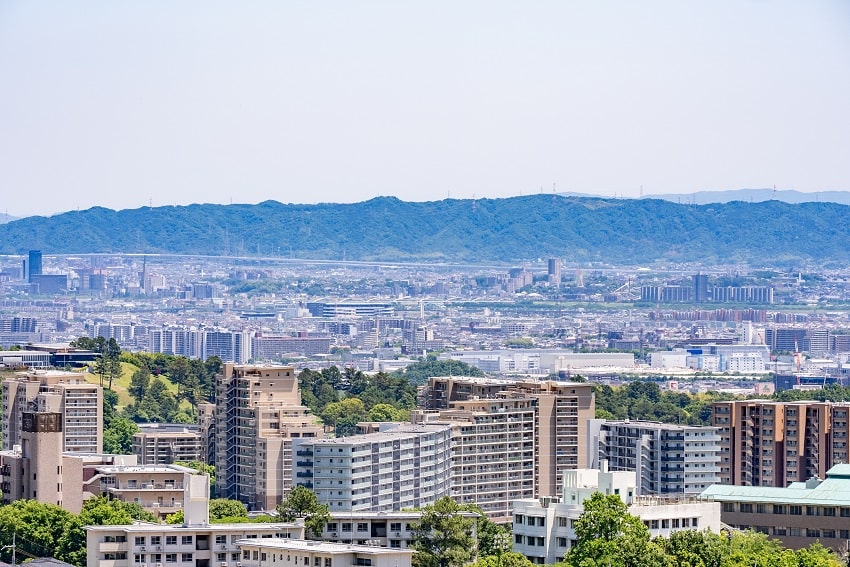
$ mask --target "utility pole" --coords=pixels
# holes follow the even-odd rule
[[[16,565],[16,532],[13,532],[13,540],[11,545],[7,545],[0,548],[0,551],[8,549],[12,549],[12,565]]]

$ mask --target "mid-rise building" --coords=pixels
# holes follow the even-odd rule
[[[345,544],[300,540],[284,538],[252,538],[238,541],[237,545],[241,548],[241,567],[266,567],[270,565],[278,565],[282,567],[291,567],[309,565],[316,567],[367,566],[374,567],[411,567],[414,551],[410,549],[397,549],[366,545]]]
[[[155,567],[165,565],[179,565],[185,567],[243,567],[242,552],[239,542],[260,540],[267,541],[271,538],[293,539],[304,540],[305,530],[303,523],[259,523],[209,524],[209,477],[205,475],[188,475],[183,505],[184,523],[176,525],[137,522],[130,525],[86,526],[87,567]]]
[[[700,501],[693,497],[663,498],[637,496],[634,472],[612,472],[602,463],[602,470],[586,469],[566,471],[561,496],[516,501],[513,505],[513,525],[514,541],[513,550],[526,556],[535,564],[552,564],[562,561],[576,541],[575,524],[583,512],[583,503],[597,491],[607,495],[617,494],[628,507],[629,513],[641,519],[647,527],[652,537],[661,536],[669,537],[674,532],[684,530],[710,530],[718,534],[721,527],[720,504]]]
[[[735,529],[755,531],[781,541],[784,546],[794,549],[803,548],[818,542],[836,552],[845,553],[850,539],[850,464],[839,464],[827,470],[824,480],[813,477],[804,482],[793,482],[787,487],[714,485],[705,490],[699,498],[721,504],[721,522]]]
[[[63,450],[67,452],[102,454],[103,440],[103,391],[100,385],[86,383],[84,374],[70,372],[39,370],[30,370],[16,374],[2,383],[2,448],[8,450],[21,443],[23,412],[49,412],[62,414]]]
[[[206,444],[202,437],[201,426],[186,424],[168,424],[152,423],[150,424],[139,424],[139,430],[133,436],[132,451],[138,458],[138,463],[142,465],[159,465],[171,464],[175,462],[207,461]]]
[[[451,431],[448,425],[399,425],[380,432],[333,439],[295,439],[293,445],[296,455],[293,482],[312,488],[321,502],[328,504],[331,511],[361,511],[386,512],[427,506],[442,497],[450,495]]]
[[[811,401],[791,402],[777,402],[766,400],[715,401],[712,408],[712,425],[718,428],[720,436],[720,482],[724,484],[750,486],[784,487],[793,482],[803,482],[813,477],[822,478],[831,467],[848,461],[848,415],[850,404]]]
[[[596,419],[590,421],[590,451],[594,459],[591,466],[595,468],[606,462],[610,471],[631,471],[636,473],[636,487],[638,495],[697,495],[710,485],[719,482],[720,462],[720,437],[716,427],[692,426],[632,420],[612,421]]]
[[[530,450],[533,454],[534,484],[523,489],[532,488],[532,497],[557,495],[564,470],[587,467],[589,462],[586,442],[588,421],[594,417],[595,403],[592,387],[589,383],[458,377],[434,377],[420,395],[420,407],[439,411],[439,416],[433,419],[480,423],[484,429],[469,425],[459,429],[453,443],[458,446],[469,446],[468,450],[476,450],[476,440],[469,436],[481,431],[489,437],[488,441],[513,451],[514,462],[504,464],[509,471],[525,463],[525,455]],[[505,422],[497,427],[491,422]]]
[[[224,364],[222,374],[217,377],[217,391],[215,417],[215,448],[216,488],[218,496],[242,501],[251,510],[273,510],[292,485],[293,460],[292,439],[321,437],[323,430],[302,403],[294,368],[285,366]]]

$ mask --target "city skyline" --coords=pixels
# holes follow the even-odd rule
[[[47,9],[19,3],[0,6],[0,71],[11,87],[0,92],[0,165],[4,172],[4,215],[25,216],[99,207],[118,209],[197,203],[357,202],[383,195],[411,201],[513,196],[555,191],[623,197],[772,186],[812,193],[850,189],[850,115],[843,95],[850,87],[850,8],[843,2],[652,3],[546,3],[520,9],[507,3],[467,3],[452,6],[294,5],[261,2],[240,8],[201,3],[122,5],[100,2],[69,6],[53,1]]]

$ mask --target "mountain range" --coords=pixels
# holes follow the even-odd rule
[[[116,211],[98,207],[46,217],[28,217],[0,225],[0,254],[20,254],[38,248],[45,254],[121,253],[163,253],[232,256],[277,256],[308,259],[449,262],[511,262],[550,257],[582,262],[599,261],[634,265],[655,262],[701,262],[707,264],[746,262],[755,265],[793,265],[810,262],[841,267],[850,261],[850,206],[825,202],[791,204],[777,201],[683,204],[657,199],[610,199],[540,194],[513,198],[407,202],[388,196],[352,204],[285,204],[271,200],[257,204],[167,206]]]

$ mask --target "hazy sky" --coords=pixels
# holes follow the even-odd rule
[[[116,209],[200,202],[352,202],[390,194],[406,200],[510,196],[556,190],[623,196],[657,193],[773,186],[804,191],[850,190],[850,4],[847,0],[561,1],[263,1],[229,2],[197,1],[91,2],[0,0],[0,211],[19,216],[102,206]]]

